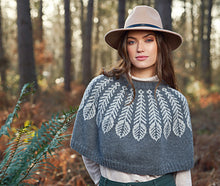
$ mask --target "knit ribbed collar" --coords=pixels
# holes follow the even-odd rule
[[[157,75],[147,78],[139,78],[132,75],[130,74],[132,73],[128,72],[129,76],[134,80],[139,81],[148,82],[152,81],[150,82],[158,82],[159,80]]]

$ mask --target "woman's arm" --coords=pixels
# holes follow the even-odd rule
[[[178,172],[177,171],[175,179],[176,185],[177,186],[192,186],[191,172],[189,169],[188,171],[184,171]]]
[[[91,178],[96,185],[98,185],[101,175],[100,170],[99,164],[98,164],[95,162],[89,159],[84,156],[82,156],[83,161],[88,172]]]

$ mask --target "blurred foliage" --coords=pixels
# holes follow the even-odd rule
[[[64,135],[64,132],[69,128],[70,124],[75,117],[76,109],[71,109],[67,112],[65,112],[61,115],[58,114],[53,116],[49,121],[43,122],[39,129],[34,126],[31,121],[27,120],[25,121],[24,125],[21,129],[17,129],[14,135],[9,135],[8,129],[11,132],[11,125],[16,115],[18,118],[18,112],[21,108],[21,103],[25,100],[26,96],[34,92],[33,89],[33,84],[25,84],[22,90],[19,98],[13,112],[8,117],[4,125],[1,127],[0,136],[5,135],[9,136],[9,141],[8,146],[4,153],[4,157],[0,164],[0,185],[27,185],[29,179],[39,179],[39,171],[47,171],[55,167],[47,160],[54,155],[55,150],[62,146],[62,142],[70,135]],[[15,131],[13,127],[13,131]]]

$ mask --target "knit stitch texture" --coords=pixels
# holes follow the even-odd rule
[[[149,82],[133,81],[135,87],[136,93],[135,99],[132,103],[133,93],[131,86],[124,77],[117,79],[100,75],[92,80],[88,86],[85,92],[78,110],[71,140],[71,147],[83,155],[101,165],[124,172],[145,175],[162,175],[173,172],[192,169],[193,165],[193,146],[192,129],[189,110],[186,98],[178,91],[164,84],[160,84],[155,93],[155,88],[158,82]]]

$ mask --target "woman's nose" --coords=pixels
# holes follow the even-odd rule
[[[140,41],[137,46],[137,52],[144,52],[144,48],[142,43]]]

